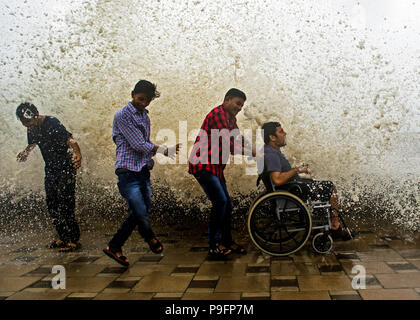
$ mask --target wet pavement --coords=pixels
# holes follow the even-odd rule
[[[211,261],[207,257],[206,224],[192,226],[154,226],[155,231],[165,247],[163,254],[153,254],[137,233],[133,233],[123,249],[130,262],[130,268],[124,268],[101,252],[114,232],[96,227],[93,231],[82,230],[82,250],[70,253],[59,253],[57,249],[47,249],[45,245],[52,240],[53,232],[47,231],[0,237],[0,299],[15,300],[29,299],[34,300],[119,300],[180,300],[297,300],[385,300],[389,299],[420,300],[420,232],[403,235],[384,230],[376,231],[366,227],[359,229],[360,233],[356,239],[348,242],[335,242],[333,252],[323,255],[314,253],[309,243],[300,251],[287,257],[274,257],[263,254],[254,246],[245,232],[234,232],[234,238],[248,249],[248,255],[232,255],[225,261]],[[57,274],[51,273],[54,265],[63,265],[66,273],[65,289],[52,289],[52,280]],[[352,280],[356,273],[352,273],[353,266],[363,266],[366,272],[365,288],[353,288]]]

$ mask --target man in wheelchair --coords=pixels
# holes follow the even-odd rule
[[[330,181],[318,181],[300,177],[299,174],[310,174],[309,169],[307,165],[302,165],[298,167],[292,168],[286,157],[281,153],[280,148],[286,146],[286,133],[279,122],[267,122],[262,125],[264,144],[264,158],[257,162],[258,166],[258,172],[261,173],[258,179],[257,184],[262,180],[268,192],[279,190],[284,190],[296,195],[304,201],[308,200],[329,202],[331,206],[331,235],[334,240],[341,240],[345,241],[350,240],[354,237],[355,233],[347,228],[343,228],[339,219],[339,208],[337,192],[334,184]]]

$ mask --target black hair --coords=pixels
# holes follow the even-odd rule
[[[228,97],[232,98],[237,97],[241,98],[245,101],[246,100],[246,96],[245,93],[240,90],[235,88],[230,88],[225,95],[224,100],[228,99],[226,98]]]
[[[267,122],[262,125],[262,136],[265,144],[268,144],[270,141],[269,135],[276,135],[275,133],[277,128],[282,126],[281,125],[279,122]]]
[[[155,89],[158,87],[154,84],[146,80],[142,80],[138,81],[133,90],[133,93],[142,93],[146,94],[147,97],[152,100],[152,99],[160,97],[160,92],[159,92]]]
[[[27,120],[32,119],[37,115],[39,114],[38,110],[34,104],[28,102],[24,102],[19,105],[16,110],[16,116],[18,120]]]

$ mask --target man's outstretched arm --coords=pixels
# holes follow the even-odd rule
[[[36,144],[28,144],[28,146],[21,152],[17,155],[17,160],[18,162],[22,162],[26,161],[30,153],[36,146]]]

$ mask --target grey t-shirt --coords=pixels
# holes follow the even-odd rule
[[[270,172],[284,172],[288,171],[292,169],[290,163],[286,158],[281,152],[266,144],[265,144],[263,149],[264,155],[264,161],[258,161],[257,164],[258,173],[260,174],[264,171],[269,173]]]

